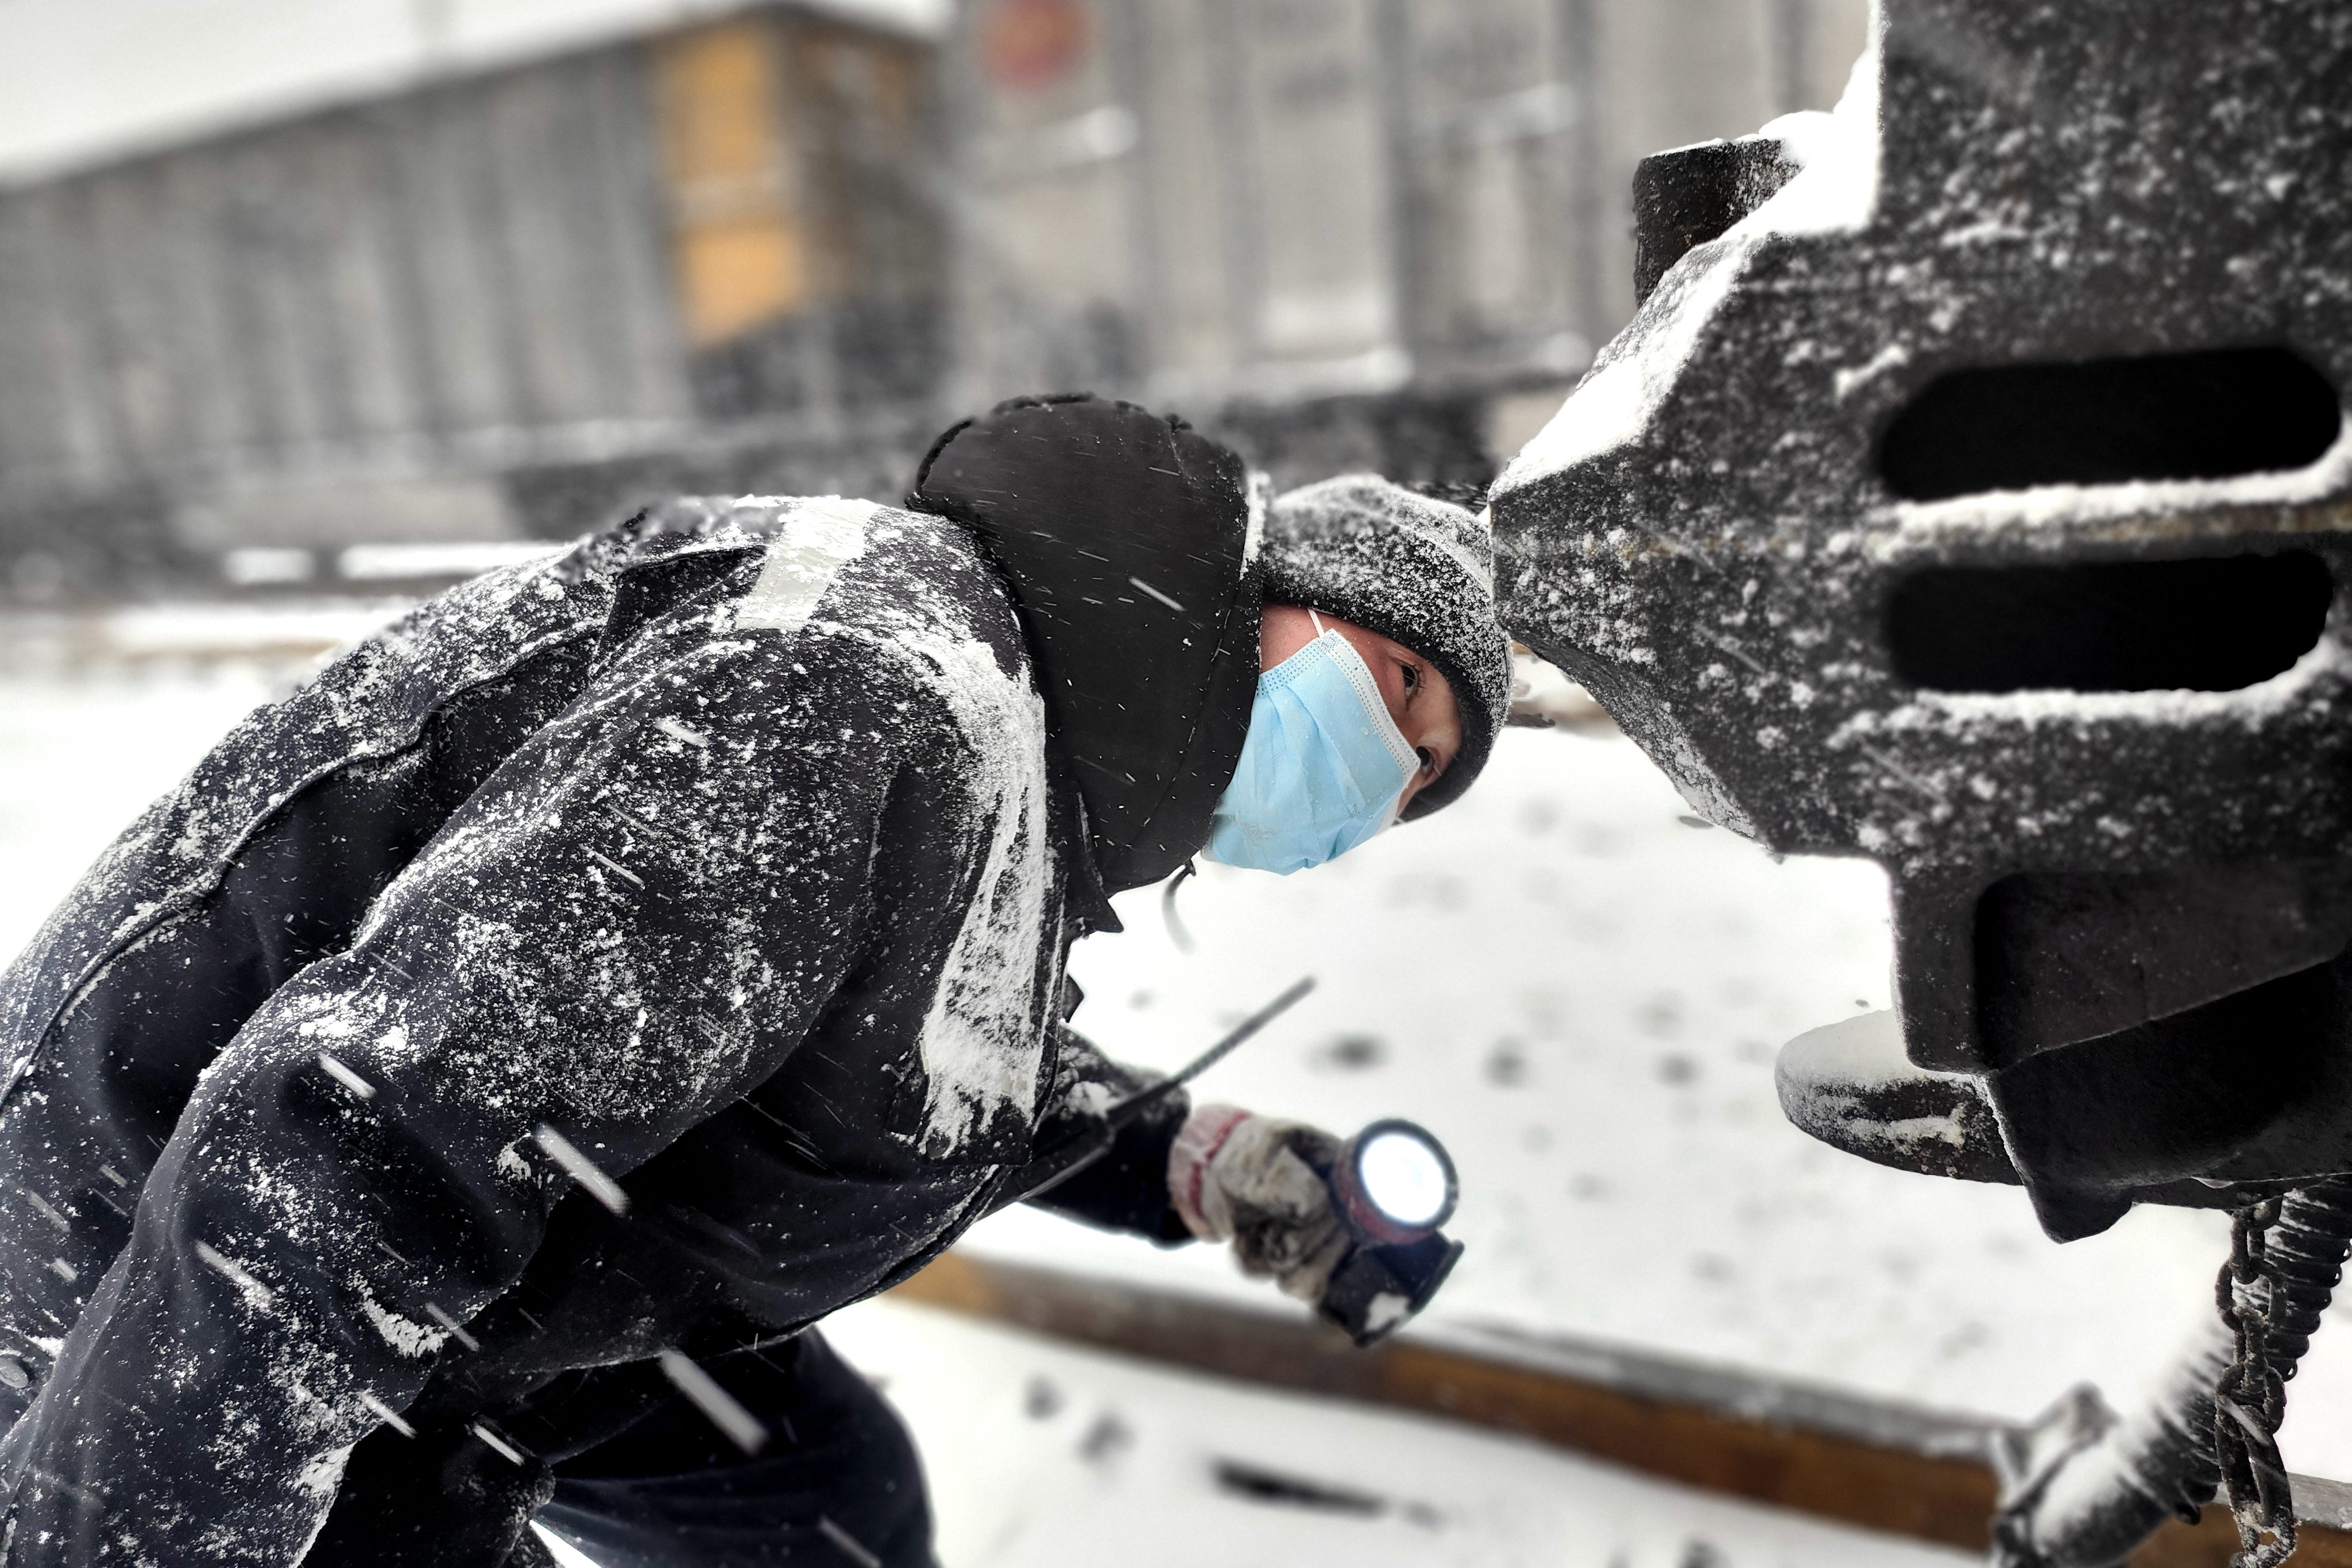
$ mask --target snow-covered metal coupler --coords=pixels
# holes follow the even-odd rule
[[[2239,1209],[2241,1288],[2285,1249],[2299,1271],[2295,1313],[2316,1316],[2345,1253],[2338,1193],[2316,1184],[2352,1164],[2352,450],[2342,402],[2352,377],[2352,11],[2323,0],[2135,0],[2053,7],[2013,0],[1885,0],[1874,43],[1834,116],[1790,116],[1756,137],[1660,154],[1637,181],[1645,304],[1492,494],[1500,591],[1511,630],[1586,685],[1707,816],[1780,852],[1866,855],[1886,869],[1894,899],[1897,1008],[1801,1038],[1782,1058],[1783,1104],[1806,1131],[1882,1164],[2022,1184],[2054,1239],[2092,1235],[2142,1200]],[[2089,1432],[2018,1474],[2000,1552],[2013,1563],[2105,1563],[2211,1479],[2212,1368],[2160,1417],[2194,1441],[2118,1446]],[[2273,1291],[2237,1289],[2236,1400],[2221,1408],[2258,1450],[2232,1486],[2251,1562],[2274,1562],[2292,1518],[2259,1480],[2278,1413],[2259,1388],[2301,1349],[2291,1323],[2242,1324]]]

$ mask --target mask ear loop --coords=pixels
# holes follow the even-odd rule
[[[1198,873],[1193,861],[1189,858],[1164,886],[1161,904],[1164,923],[1171,942],[1182,955],[1191,956],[1196,949],[1189,931],[1178,915],[1176,902],[1177,891],[1187,879]]]
[[[1401,787],[1395,801],[1379,831],[1385,831],[1401,821],[1402,791]],[[1318,639],[1327,633],[1327,629],[1312,607],[1307,607]],[[1171,901],[1169,907],[1172,913],[1173,883],[1167,895]],[[1176,881],[1181,882],[1181,875]]]

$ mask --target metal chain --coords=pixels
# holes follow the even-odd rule
[[[2237,1209],[2232,1216],[2231,1255],[2217,1280],[2217,1305],[2223,1322],[2235,1335],[2235,1356],[2214,1390],[2213,1452],[2242,1546],[2231,1561],[2233,1568],[2275,1568],[2294,1552],[2296,1531],[2290,1484],[2275,1438],[2285,1411],[2284,1378],[2273,1360],[2273,1322],[2285,1297],[2286,1284],[2270,1253],[2270,1232],[2281,1217],[2282,1200],[2274,1197]]]

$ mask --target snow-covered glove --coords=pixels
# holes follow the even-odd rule
[[[1253,1277],[1273,1278],[1286,1293],[1307,1302],[1319,1301],[1333,1273],[1355,1243],[1334,1202],[1328,1176],[1343,1149],[1342,1140],[1311,1126],[1266,1118],[1231,1106],[1207,1105],[1194,1110],[1171,1145],[1168,1176],[1171,1204],[1191,1232],[1203,1240],[1231,1242],[1242,1271]]]

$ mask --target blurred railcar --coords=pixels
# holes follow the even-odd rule
[[[1630,182],[1637,160],[1660,147],[1748,131],[1777,114],[1833,103],[1866,39],[1868,0],[981,0],[961,8],[947,48],[960,207],[957,356],[963,402],[1051,383],[1114,388],[1207,416],[1286,483],[1364,465],[1412,480],[1481,480],[1556,407],[1566,386],[1633,311]]]
[[[638,17],[636,33],[569,49],[414,68],[320,107],[10,183],[0,122],[0,597],[153,580],[299,579],[423,558],[372,546],[563,537],[667,490],[787,489],[894,497],[933,428],[1010,392],[1090,388],[1183,411],[1289,483],[1355,467],[1474,486],[1532,432],[1633,307],[1629,178],[1640,154],[1832,101],[1864,41],[1868,0],[576,0],[573,9]],[[525,0],[418,0],[416,16],[532,11]],[[929,12],[945,28],[872,21]]]
[[[945,353],[946,260],[929,171],[936,129],[929,40],[788,6],[762,5],[701,26],[633,37],[501,68],[438,74],[399,89],[0,189],[0,591],[25,594],[211,574],[224,559],[262,562],[266,576],[329,572],[346,548],[403,540],[486,541],[576,532],[641,494],[688,486],[758,488],[772,481],[861,491],[898,481],[929,423]]]

